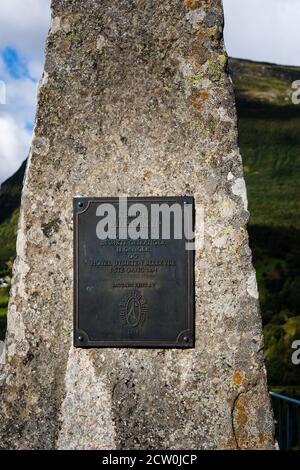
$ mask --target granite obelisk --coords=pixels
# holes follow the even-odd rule
[[[273,426],[262,350],[263,342],[255,273],[252,264],[246,225],[249,217],[242,164],[237,142],[237,122],[232,84],[227,72],[227,58],[223,43],[223,16],[221,0],[102,0],[52,0],[52,21],[47,42],[45,69],[40,85],[35,130],[24,184],[6,342],[6,364],[1,366],[0,443],[1,448],[25,449],[273,449]],[[192,195],[203,210],[203,247],[196,252],[195,273],[196,307],[196,348],[187,350],[161,349],[74,349],[72,343],[72,196],[167,196]]]

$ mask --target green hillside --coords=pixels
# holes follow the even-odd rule
[[[7,287],[0,287],[0,339],[4,338],[6,327],[6,316],[9,290],[9,286],[11,280],[11,276],[13,261],[15,257],[16,245],[16,236],[22,187],[24,174],[26,166],[26,160],[14,175],[8,179],[1,185],[0,194],[0,278],[4,280],[8,285]]]
[[[18,171],[1,185],[0,192],[0,278],[10,277],[11,271],[11,265],[10,260],[14,259],[15,255],[16,235],[21,195],[23,181],[26,164],[25,160]]]
[[[250,239],[258,280],[264,327],[267,366],[270,384],[275,389],[300,397],[300,367],[291,365],[292,341],[300,338],[300,193],[300,106],[291,104],[292,82],[300,78],[300,68],[288,67],[230,59],[229,66],[235,89],[239,122],[239,137],[246,178],[251,216],[249,227]],[[11,264],[10,260],[15,256],[15,237],[21,188],[24,171],[24,163],[18,172],[2,186],[0,193],[0,277],[10,278]],[[7,298],[7,288],[0,288],[0,335],[4,335]]]
[[[300,156],[300,107],[291,103],[292,82],[300,78],[300,68],[278,66],[230,59],[230,71],[234,82],[239,122],[239,141],[244,164],[245,176],[248,190],[249,206],[251,215],[249,229],[254,261],[257,272],[264,329],[267,365],[270,384],[278,390],[300,397],[300,367],[291,364],[291,344],[296,339],[300,339]]]

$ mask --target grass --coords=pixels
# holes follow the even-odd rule
[[[16,238],[22,187],[24,174],[26,166],[26,161],[24,161],[16,173],[13,175],[1,185],[0,196],[0,278],[4,278],[9,284],[11,279],[12,267],[16,252]],[[9,291],[9,287],[0,287],[0,340],[4,340],[6,329],[6,321]]]
[[[4,221],[0,226],[0,277],[10,276],[11,272],[11,267],[9,261],[10,260],[14,259],[15,255],[16,247],[16,241],[17,227],[19,215],[19,209],[16,209],[9,218]]]
[[[295,386],[300,383],[300,371],[298,366],[292,364],[291,357],[294,351],[291,347],[293,341],[300,338],[300,168],[300,106],[283,106],[275,103],[242,100],[239,98],[237,102],[239,130],[239,142],[244,165],[246,183],[248,191],[249,209],[251,214],[249,227],[250,241],[257,275],[264,329],[265,353],[269,382],[272,388],[289,391],[294,396],[298,396]],[[269,88],[273,82],[269,78]]]
[[[274,226],[290,226],[300,228],[300,187],[299,183],[300,165],[300,114],[298,109],[296,117],[294,108],[287,120],[287,110],[280,107],[270,106],[271,110],[266,110],[267,105],[256,104],[256,109],[252,107],[251,113],[247,114],[247,105],[240,102],[238,107],[239,117],[240,148],[243,157],[245,173],[248,190],[249,205],[251,214],[251,224]]]
[[[7,320],[7,308],[9,297],[9,286],[4,287],[0,286],[0,339],[3,339],[5,335]]]

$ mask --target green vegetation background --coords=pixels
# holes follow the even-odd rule
[[[300,398],[300,365],[293,365],[291,359],[293,352],[292,345],[293,341],[300,338],[300,155],[300,105],[291,104],[292,82],[300,79],[300,68],[286,67],[235,60],[230,60],[230,69],[234,84],[237,104],[240,148],[243,160],[248,193],[250,216],[249,232],[254,264],[257,272],[264,331],[266,360],[269,382],[272,388],[279,392]]]
[[[300,339],[300,196],[300,106],[291,105],[291,85],[294,80],[300,79],[300,68],[277,66],[230,59],[230,70],[235,86],[239,123],[239,137],[246,179],[251,217],[249,226],[250,240],[258,281],[265,339],[265,352],[270,386],[277,391],[300,398],[300,366],[293,365],[291,361],[293,340]],[[10,282],[12,264],[15,254],[15,238],[19,211],[20,195],[25,164],[2,186],[0,194],[0,276]],[[0,287],[0,338],[4,337],[6,326],[6,316],[9,287]]]

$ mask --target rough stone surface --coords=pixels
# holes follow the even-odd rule
[[[9,310],[6,346],[7,364],[1,366],[0,447],[17,449],[52,449],[56,448],[113,449],[141,448],[148,449],[273,449],[273,427],[262,350],[263,345],[257,291],[246,227],[249,215],[241,160],[237,144],[237,127],[232,85],[227,73],[227,59],[222,40],[223,14],[220,0],[52,0],[52,22],[47,43],[45,70],[40,87],[35,132],[25,180],[22,202],[12,294]],[[184,195],[194,195],[204,214],[204,248],[196,253],[196,348],[192,350],[74,350],[72,346],[72,196],[121,196]]]

